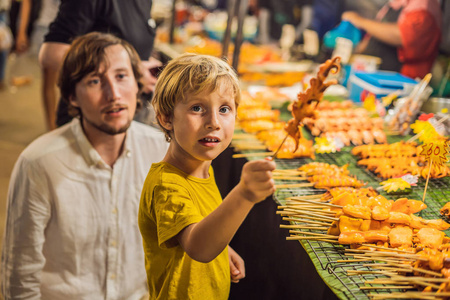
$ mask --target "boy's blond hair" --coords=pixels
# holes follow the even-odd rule
[[[156,116],[173,116],[175,104],[179,101],[184,100],[185,94],[196,95],[205,92],[214,92],[218,88],[224,85],[232,89],[237,109],[240,101],[240,90],[239,81],[236,73],[228,63],[219,58],[207,55],[201,55],[186,53],[169,62],[159,76],[152,101]],[[168,143],[171,139],[170,132],[163,127],[157,119],[160,126],[164,132]]]

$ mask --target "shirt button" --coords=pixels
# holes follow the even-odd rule
[[[127,151],[126,153],[126,157],[131,157],[131,151]]]
[[[115,274],[111,274],[110,276],[111,277],[109,278],[114,280],[116,277],[116,275]]]
[[[111,241],[111,246],[114,247],[116,246],[116,241],[112,240],[114,241]]]
[[[113,208],[111,212],[113,213],[111,214],[117,214],[117,209],[115,208],[114,209]]]

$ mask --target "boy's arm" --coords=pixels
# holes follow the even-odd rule
[[[176,237],[179,243],[189,256],[193,259],[202,262],[209,262],[219,255],[228,244],[254,204],[262,201],[267,197],[271,195],[275,190],[274,180],[272,178],[272,172],[276,166],[273,161],[265,160],[259,160],[246,163],[243,168],[240,182],[228,195],[224,200],[220,206],[198,223],[192,224],[183,229]]]

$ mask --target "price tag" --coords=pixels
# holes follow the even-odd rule
[[[436,140],[437,140],[442,137],[441,135],[437,133],[433,125],[429,122],[428,121],[416,120],[415,123],[411,124],[410,126],[414,133],[418,135],[418,139],[425,144],[427,143],[431,143]]]
[[[425,159],[438,166],[442,166],[448,161],[447,154],[449,153],[447,149],[448,147],[448,141],[444,139],[440,139],[436,140],[432,141],[434,142],[429,142],[423,145],[423,149],[421,153],[419,154],[425,156]]]

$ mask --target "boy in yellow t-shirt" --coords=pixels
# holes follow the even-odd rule
[[[202,55],[185,54],[170,62],[159,76],[152,102],[159,124],[163,130],[170,145],[163,161],[152,165],[144,184],[139,210],[139,226],[143,239],[150,299],[228,299],[230,280],[236,282],[245,277],[244,261],[227,245],[252,207],[273,193],[275,189],[272,173],[276,164],[270,160],[259,160],[246,163],[243,168],[240,182],[223,201],[216,185],[211,165],[211,161],[227,148],[231,141],[234,129],[237,108],[240,98],[239,82],[235,73],[227,63],[215,57]]]

